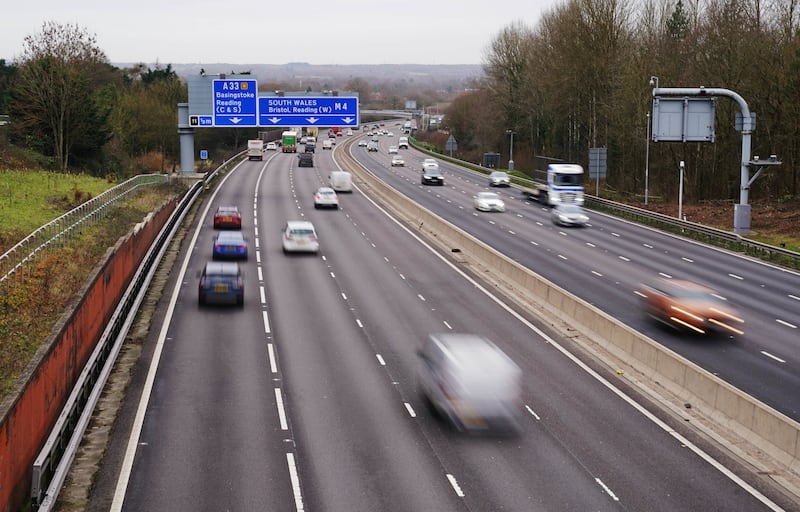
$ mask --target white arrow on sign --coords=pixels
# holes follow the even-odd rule
[[[268,119],[271,123],[275,124],[281,121],[281,118],[274,117],[269,119]]]
[[[318,121],[320,120],[317,118],[311,117],[313,118],[308,118],[306,119],[309,123],[314,124]]]
[[[355,121],[355,119],[350,117],[345,117],[347,118],[342,118],[345,124],[350,124]]]
[[[243,119],[236,117],[230,119],[233,124],[238,124]]]

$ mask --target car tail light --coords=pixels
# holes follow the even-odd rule
[[[223,245],[221,244],[215,244],[214,247],[215,251],[221,251],[223,249]]]
[[[238,289],[242,289],[243,287],[243,281],[241,277],[238,277],[237,280],[237,287]]]

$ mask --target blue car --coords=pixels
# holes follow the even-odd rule
[[[213,259],[242,259],[246,260],[248,257],[248,250],[247,243],[240,231],[227,231],[219,233],[214,239],[213,252]]]
[[[198,304],[201,306],[212,303],[233,304],[244,306],[244,287],[243,274],[238,263],[234,262],[207,262],[201,274],[198,291]]]

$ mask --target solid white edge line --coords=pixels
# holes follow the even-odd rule
[[[182,286],[192,252],[190,249],[186,255],[179,271],[157,341],[142,392],[123,460],[115,489],[110,512],[121,512],[142,430],[145,414],[148,406],[161,356],[174,311]],[[218,192],[224,183],[241,165],[243,161],[234,167],[222,180],[211,196],[200,218],[205,219]],[[189,246],[191,248],[195,247],[203,224],[201,219],[196,228]]]
[[[417,235],[391,215],[362,191],[362,195],[391,220],[439,259],[492,300],[569,359],[580,368],[631,406],[638,412],[657,426],[676,439],[684,446],[688,448],[710,465],[772,510],[776,512],[784,512],[779,506],[692,443],[669,426],[588,366],[541,330],[519,314],[484,287],[440,254],[428,243]]]

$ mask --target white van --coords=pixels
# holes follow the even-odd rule
[[[337,192],[352,192],[352,177],[350,173],[345,171],[334,171],[329,175],[330,186]]]
[[[408,137],[399,137],[398,144],[398,148],[401,149],[408,149],[409,145],[408,141]]]
[[[501,431],[514,434],[520,432],[522,405],[521,395],[522,387],[522,374],[520,368],[490,340],[476,334],[436,333],[428,336],[424,345],[418,352],[421,364],[419,379],[421,393],[433,410],[460,430],[473,431]]]

